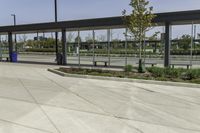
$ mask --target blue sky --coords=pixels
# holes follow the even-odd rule
[[[130,11],[130,7],[128,5],[130,1],[131,0],[58,0],[58,5],[59,11],[58,9],[59,19],[60,21],[65,20],[77,19],[81,19],[97,17],[105,17],[121,15],[121,11],[126,8],[129,12]],[[0,25],[11,25],[13,21],[11,16],[10,15],[10,14],[15,13],[17,16],[17,23],[19,24],[30,23],[45,22],[52,21],[54,20],[54,5],[53,7],[54,0],[0,0]],[[189,10],[200,9],[200,0],[150,0],[151,3],[154,7],[155,12],[165,12],[181,10]]]
[[[80,19],[93,18],[105,17],[116,16],[121,15],[122,10],[125,9],[130,12],[131,11],[129,5],[130,0],[58,0],[58,17],[59,21]],[[34,23],[47,22],[54,21],[54,0],[0,0],[0,26],[9,25],[13,25],[13,17],[10,15],[14,13],[17,15],[17,24],[23,24]],[[166,12],[186,10],[193,10],[200,9],[200,0],[150,0],[150,4],[154,7],[154,12]],[[191,26],[180,26],[173,28],[173,37],[181,36],[181,34],[190,34],[190,30]],[[200,26],[198,26],[196,31],[200,31]]]

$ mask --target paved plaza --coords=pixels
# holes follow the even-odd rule
[[[57,66],[37,65],[25,64],[0,63],[0,133],[200,133],[200,88],[190,88],[150,84],[134,83],[111,81],[62,77],[54,74],[47,71],[47,68],[57,68]]]

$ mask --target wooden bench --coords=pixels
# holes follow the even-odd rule
[[[104,63],[104,66],[107,67],[108,65],[108,61],[93,61],[94,66],[97,66],[97,63]]]
[[[0,61],[5,61],[9,62],[10,57],[0,57]]]
[[[151,65],[153,67],[157,65],[157,63],[152,63],[146,62],[143,64],[147,65]],[[139,64],[138,62],[137,64]]]
[[[184,64],[172,63],[174,64],[170,64],[171,68],[174,68],[176,66],[187,66],[187,70],[188,69],[193,66],[190,64]]]

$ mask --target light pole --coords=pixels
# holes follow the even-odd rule
[[[55,38],[56,52],[56,59],[58,63],[58,32],[56,30],[55,34]],[[57,0],[54,0],[55,12],[55,20],[56,24],[58,20],[57,18],[58,14],[57,16]]]
[[[14,25],[15,27],[16,25],[16,14],[11,14],[12,17],[13,15]],[[17,38],[15,33],[15,49],[17,53]]]

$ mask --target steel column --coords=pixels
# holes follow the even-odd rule
[[[58,63],[58,56],[59,52],[58,45],[58,33],[56,30],[55,35],[55,39],[56,51],[56,55],[57,65]],[[58,21],[58,17],[57,6],[57,0],[54,0],[55,12],[55,23],[59,22]]]
[[[190,65],[192,68],[193,58],[193,51],[194,37],[194,22],[192,22],[191,33],[191,43],[190,50],[191,48],[190,53]]]
[[[165,49],[164,54],[165,52],[164,63],[165,68],[166,67],[170,67],[170,54],[171,40],[171,31],[172,33],[171,29],[172,31],[171,26],[169,22],[166,22],[165,25]]]
[[[9,32],[8,34],[8,38],[9,52],[10,62],[12,62],[12,58],[13,48],[13,42],[12,38],[13,40],[12,36],[12,32]]]
[[[95,55],[95,31],[93,30],[92,34],[93,32],[93,65],[94,67]]]
[[[2,43],[1,34],[0,37],[0,59],[2,56]]]
[[[78,64],[80,68],[80,40],[81,42],[80,37],[80,30],[78,30],[78,52],[77,50],[78,54]]]
[[[126,27],[125,32],[125,66],[129,65],[128,64],[127,50],[128,42],[127,33],[128,35],[128,29]]]
[[[56,55],[57,65],[58,63],[58,56],[59,52],[58,47],[58,32],[55,32],[55,43]]]
[[[66,65],[67,63],[67,49],[66,36],[66,30],[64,29],[62,29],[62,49],[63,61],[63,65]]]
[[[107,46],[108,50],[108,65],[110,68],[111,62],[111,55],[110,57],[111,49],[111,29],[108,29],[107,31],[107,35],[108,47]]]

